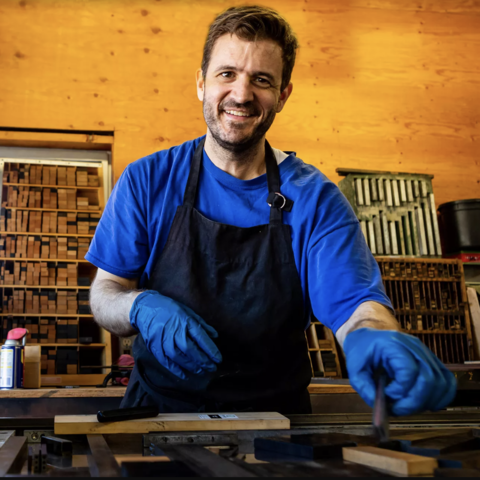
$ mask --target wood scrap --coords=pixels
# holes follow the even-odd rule
[[[434,470],[438,465],[436,459],[395,451],[387,450],[375,447],[364,446],[362,447],[353,447],[343,448],[343,460],[356,463],[387,472],[392,473],[411,476],[418,475],[429,475],[433,474]]]

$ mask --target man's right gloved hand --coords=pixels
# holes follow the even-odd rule
[[[148,349],[163,366],[178,377],[186,379],[185,371],[196,374],[216,371],[216,363],[222,362],[222,356],[212,339],[219,336],[214,328],[205,323],[205,321],[189,308],[152,290],[148,290],[137,296],[133,304],[129,315],[131,325],[141,333]]]

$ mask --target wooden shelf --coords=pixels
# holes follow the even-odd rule
[[[62,289],[60,290],[69,289],[90,289],[90,286],[57,286],[59,285],[52,286],[46,285],[42,286],[36,285],[0,285],[0,288],[27,288],[48,289]]]
[[[443,277],[411,277],[413,278],[398,277],[382,276],[382,280],[387,281],[391,281],[414,282],[461,282],[461,278]]]
[[[335,349],[331,348],[308,348],[308,351],[332,351]]]
[[[93,318],[93,314],[59,314],[37,313],[20,313],[22,314],[16,313],[0,313],[0,317],[10,316],[15,317],[65,317],[74,318],[78,317],[85,318]]]
[[[41,375],[41,386],[60,386],[93,385],[102,384],[105,377],[106,377],[107,373],[103,374],[59,374],[61,375],[45,374]]]
[[[4,231],[0,231],[0,236],[1,234],[12,235],[17,235],[40,236],[51,236],[74,237],[78,237],[93,238],[94,235],[90,234],[75,234],[55,233],[33,232],[20,232]]]
[[[28,346],[54,347],[83,347],[102,348],[106,346],[106,344],[102,343],[80,344],[82,343],[29,343]],[[4,343],[0,343],[1,346]]]
[[[3,185],[6,186],[12,186],[33,187],[53,188],[60,189],[64,189],[62,188],[71,189],[88,189],[97,190],[103,187],[98,186],[98,187],[87,186],[85,187],[81,186],[61,185],[52,185],[32,184],[12,183],[8,182],[4,182]]]
[[[92,214],[98,213],[102,213],[100,206],[98,209],[94,210],[90,210],[64,209],[56,209],[40,208],[18,207],[13,207],[5,206],[7,207],[2,207],[8,210],[18,210],[31,211],[54,212],[59,212],[82,213],[94,213]]]
[[[76,259],[63,259],[39,258],[41,259],[35,258],[10,257],[0,257],[0,261],[18,261],[37,262],[60,263],[91,263],[86,260]]]
[[[403,315],[411,315],[415,316],[420,315],[438,315],[443,316],[447,315],[456,316],[465,316],[465,312],[457,309],[453,310],[441,309],[443,310],[437,309],[396,309],[394,314]]]
[[[6,210],[11,212],[12,217],[22,211],[85,214],[96,216],[102,215],[107,198],[105,190],[110,187],[106,160],[87,167],[98,173],[98,186],[69,184],[71,185],[44,184],[37,178],[29,177],[29,181],[35,180],[35,183],[20,183],[16,177],[16,182],[2,182]],[[37,343],[32,345],[54,349],[72,347],[79,355],[78,361],[79,369],[76,374],[41,374],[41,383],[42,387],[95,386],[102,383],[108,372],[102,373],[93,370],[93,374],[81,373],[82,354],[92,353],[95,361],[102,365],[112,365],[111,338],[110,333],[99,327],[99,335],[94,343],[81,345],[76,337],[76,343],[62,343],[65,341],[50,343]],[[10,206],[7,199],[10,186],[23,190],[45,191],[45,189],[65,190],[75,196],[88,197],[90,205],[63,202],[61,206],[70,208],[42,208],[22,206]],[[0,313],[0,322],[11,316],[14,323],[21,323],[32,318],[35,323],[40,319],[51,318],[50,324],[62,319],[73,319],[84,323],[91,323],[95,320],[92,314],[78,314],[40,313]],[[7,285],[0,285],[0,293],[17,293],[21,290],[39,292],[56,292],[65,291],[78,293],[88,291],[92,286],[65,285]],[[84,229],[85,233],[69,233],[33,231],[9,231],[2,225],[4,231],[0,231],[0,235],[17,237],[66,238],[91,240],[94,236],[94,230]],[[15,257],[6,257],[6,252],[2,251],[0,261],[14,263],[18,266],[19,262],[48,263],[55,265],[65,263],[71,266],[78,265],[82,270],[84,264],[92,264],[83,258],[39,258],[21,257],[19,252],[15,252]],[[19,171],[25,162],[5,161],[5,172]],[[66,164],[60,160],[44,163],[56,167]],[[62,140],[57,148],[66,148],[63,144],[66,140]],[[23,140],[28,141],[32,134],[28,133]],[[61,390],[67,392],[74,392],[79,390]],[[52,338],[42,340],[51,342]],[[112,138],[111,141],[102,143],[114,143]],[[23,205],[30,203],[22,201]],[[52,177],[53,183],[57,179]],[[37,226],[36,230],[43,230]]]
[[[465,334],[468,332],[464,329],[460,329],[438,330],[440,329],[434,330],[415,330],[411,329],[413,330],[404,330],[404,332],[410,334],[410,333],[419,334]]]

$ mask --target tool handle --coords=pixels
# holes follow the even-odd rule
[[[139,407],[128,408],[100,411],[97,414],[97,420],[102,423],[109,422],[114,422],[138,419],[155,417],[159,415],[159,410],[157,406],[143,406]]]

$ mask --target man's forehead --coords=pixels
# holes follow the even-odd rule
[[[253,41],[244,40],[233,34],[225,34],[217,39],[213,48],[211,58],[210,65],[214,69],[220,66],[234,62],[237,67],[258,69],[259,68],[272,70],[272,73],[277,73],[281,75],[282,69],[282,52],[281,48],[275,41],[268,39]]]

